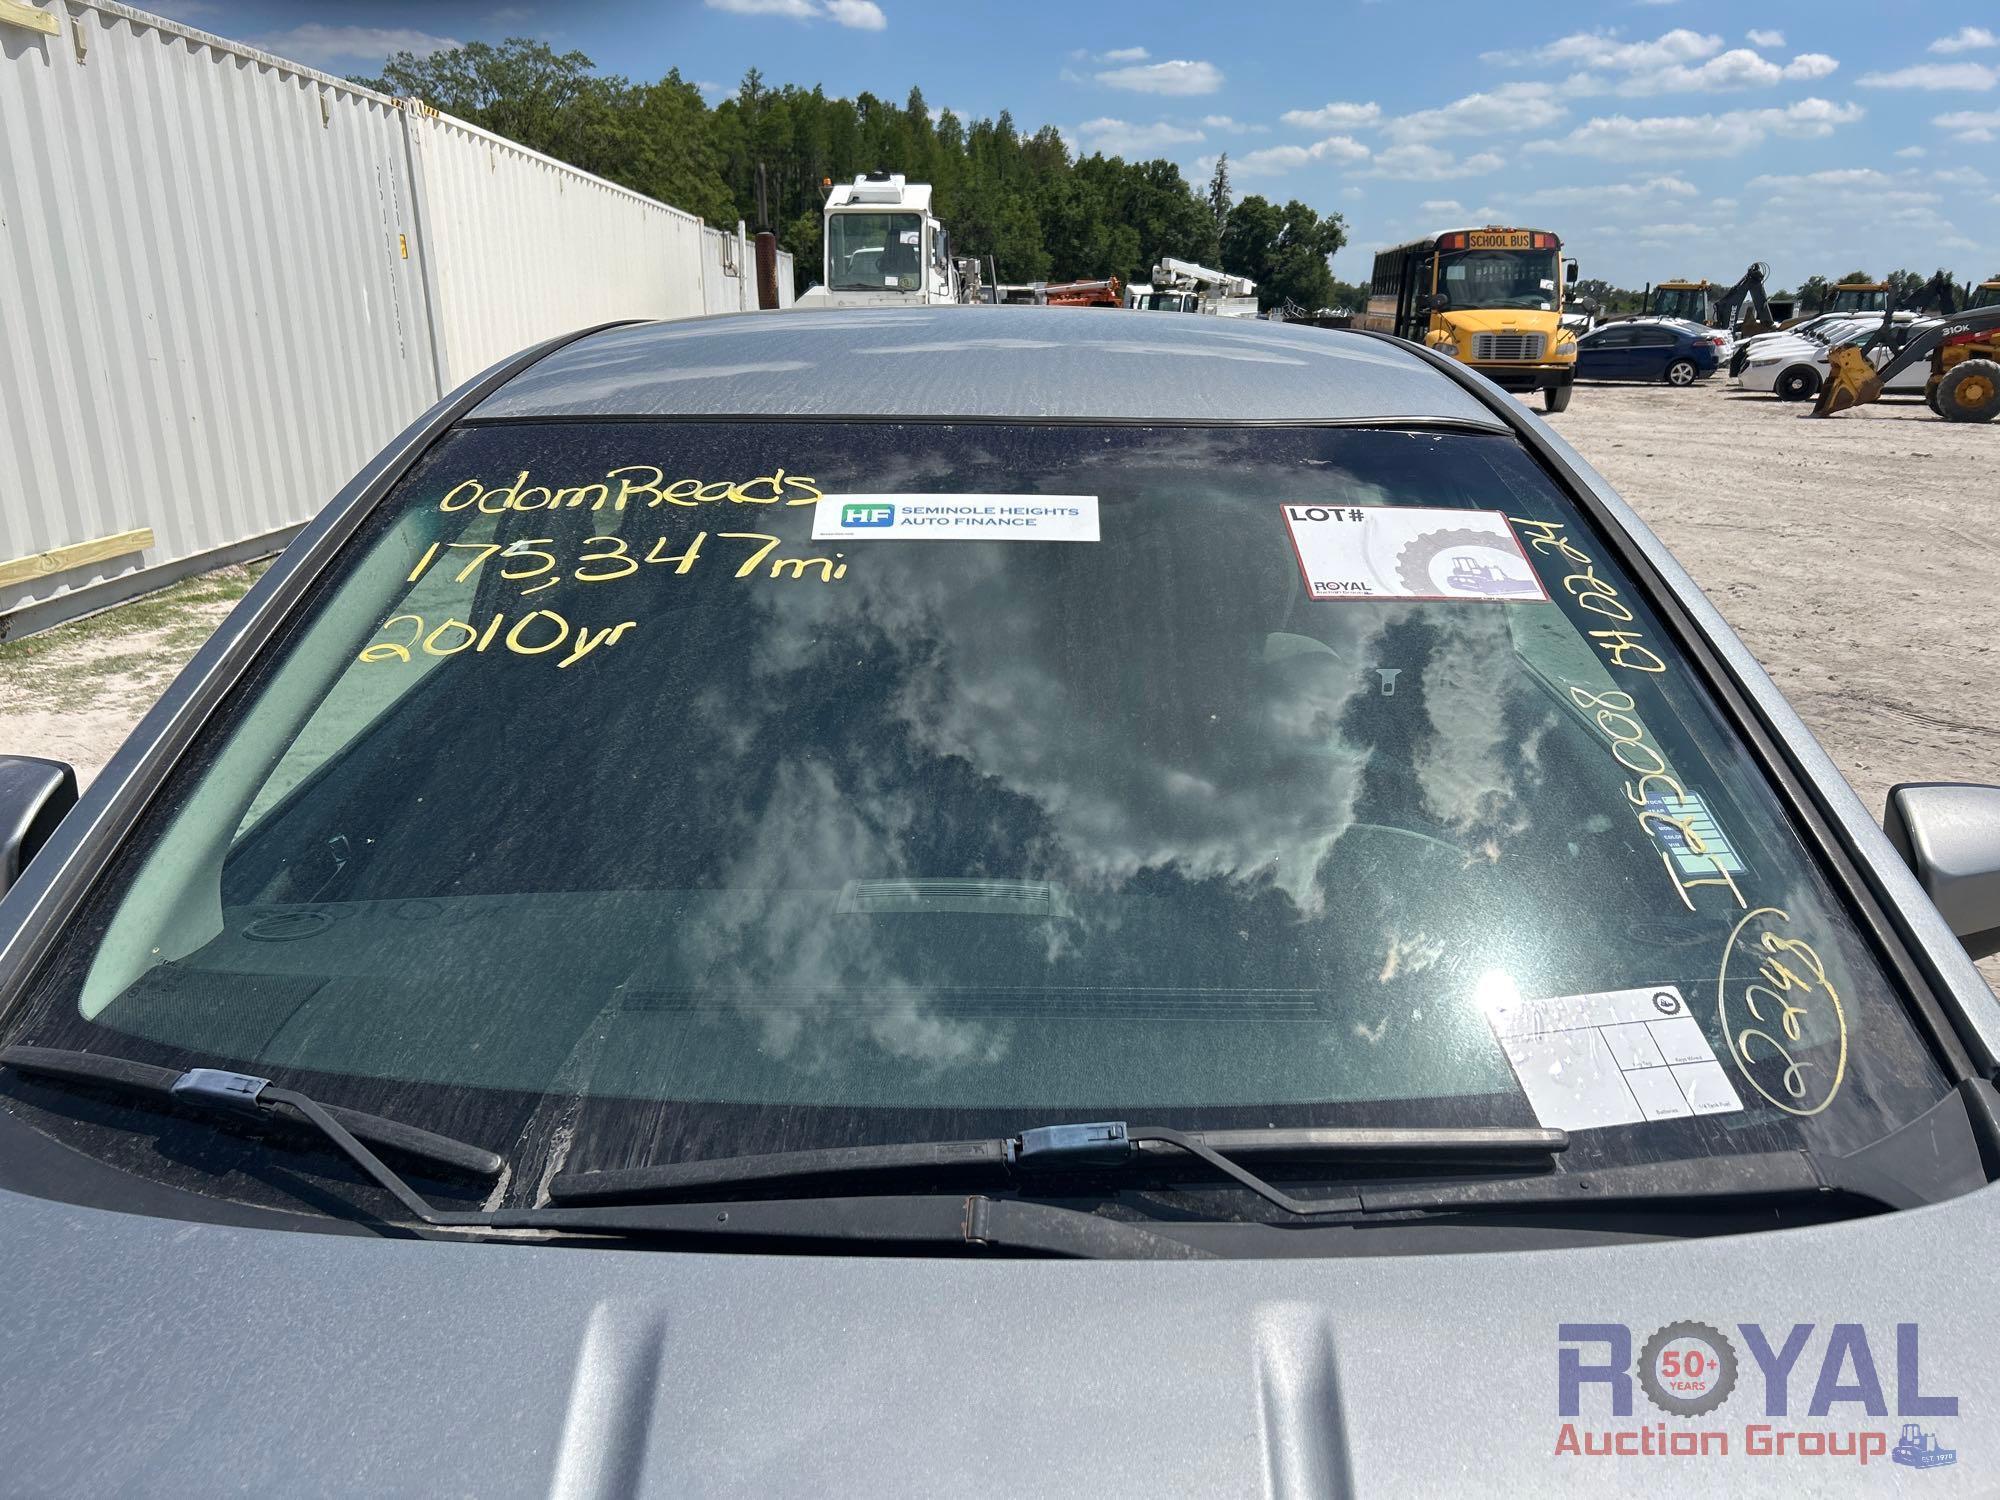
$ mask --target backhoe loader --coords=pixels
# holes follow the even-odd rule
[[[2000,414],[2000,306],[1989,306],[1910,326],[1901,348],[1878,369],[1867,358],[1867,344],[1847,344],[1828,351],[1829,372],[1811,414],[1822,417],[1877,400],[1894,376],[1928,358],[1931,371],[1925,392],[1927,402],[1940,417],[1952,421],[1990,421]]]

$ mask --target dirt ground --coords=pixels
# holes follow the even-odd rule
[[[1879,814],[1888,786],[1901,780],[2000,780],[2000,587],[2000,544],[1990,518],[2000,427],[1945,423],[1915,402],[1884,403],[1816,422],[1800,406],[1734,391],[1721,378],[1686,390],[1637,385],[1581,387],[1555,425],[1655,528],[1765,665],[1869,807]],[[67,758],[89,779],[256,575],[235,567],[93,618],[0,647],[0,750]],[[2000,957],[1982,966],[2000,988]]]
[[[70,761],[86,785],[261,572],[263,564],[221,569],[105,612],[0,646],[0,752],[43,756]]]
[[[1889,785],[1904,780],[2000,781],[2000,596],[1994,580],[2000,554],[1991,501],[2000,426],[1943,422],[1917,402],[1880,403],[1820,421],[1804,415],[1808,407],[1732,390],[1719,378],[1689,389],[1631,385],[1584,385],[1553,423],[1655,529],[1765,666],[1868,806],[1879,814]]]

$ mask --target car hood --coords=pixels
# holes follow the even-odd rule
[[[1178,1263],[760,1257],[390,1240],[189,1224],[0,1195],[0,1291],[9,1338],[0,1361],[0,1432],[11,1491],[45,1496],[213,1492],[622,1496],[706,1493],[1447,1495],[1477,1491],[1603,1494],[1603,1462],[1555,1453],[1564,1429],[1666,1429],[1643,1395],[1624,1419],[1592,1385],[1576,1419],[1558,1413],[1558,1348],[1565,1324],[1627,1325],[1633,1347],[1671,1321],[1698,1320],[1749,1346],[1738,1325],[1757,1322],[1777,1348],[1795,1322],[1815,1325],[1790,1385],[1791,1417],[1767,1419],[1764,1382],[1747,1353],[1728,1405],[1696,1425],[1742,1432],[1746,1423],[1898,1433],[1897,1323],[1919,1326],[1922,1395],[1956,1397],[1958,1415],[1924,1420],[1963,1460],[1920,1481],[1926,1497],[1971,1493],[1990,1484],[2000,1401],[2000,1305],[1966,1269],[1984,1264],[2000,1226],[2000,1188],[1938,1206],[1844,1225],[1743,1237],[1513,1253]],[[1712,1477],[1709,1493],[1881,1492],[1890,1464],[1732,1455],[1705,1461],[1621,1459],[1619,1485],[1628,1492]],[[1881,1417],[1850,1401],[1822,1419],[1803,1415],[1835,1322],[1862,1328],[1889,1402]]]

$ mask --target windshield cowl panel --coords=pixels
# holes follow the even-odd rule
[[[1799,1149],[1847,1155],[1917,1118],[1948,1092],[1893,983],[1756,763],[1588,523],[1511,438],[1374,431],[610,422],[467,428],[439,443],[384,502],[186,759],[67,935],[3,1040],[234,1069],[501,1152],[516,1207],[555,1174],[880,1142],[994,1139],[1062,1121],[1137,1120],[1189,1131],[1304,1126],[1543,1126],[1571,1131],[1566,1171]]]

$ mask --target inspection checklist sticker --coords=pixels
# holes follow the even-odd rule
[[[1662,985],[1547,999],[1502,1001],[1487,1008],[1488,1021],[1539,1121],[1543,1126],[1573,1130],[1742,1111],[1744,1105],[1677,987]]]
[[[1009,494],[887,494],[822,494],[815,504],[812,532],[813,540],[921,539],[1097,542],[1099,537],[1097,496]]]
[[[1548,602],[1548,598],[1503,512],[1414,507],[1352,506],[1287,501],[1281,507],[1309,598],[1432,601]]]

